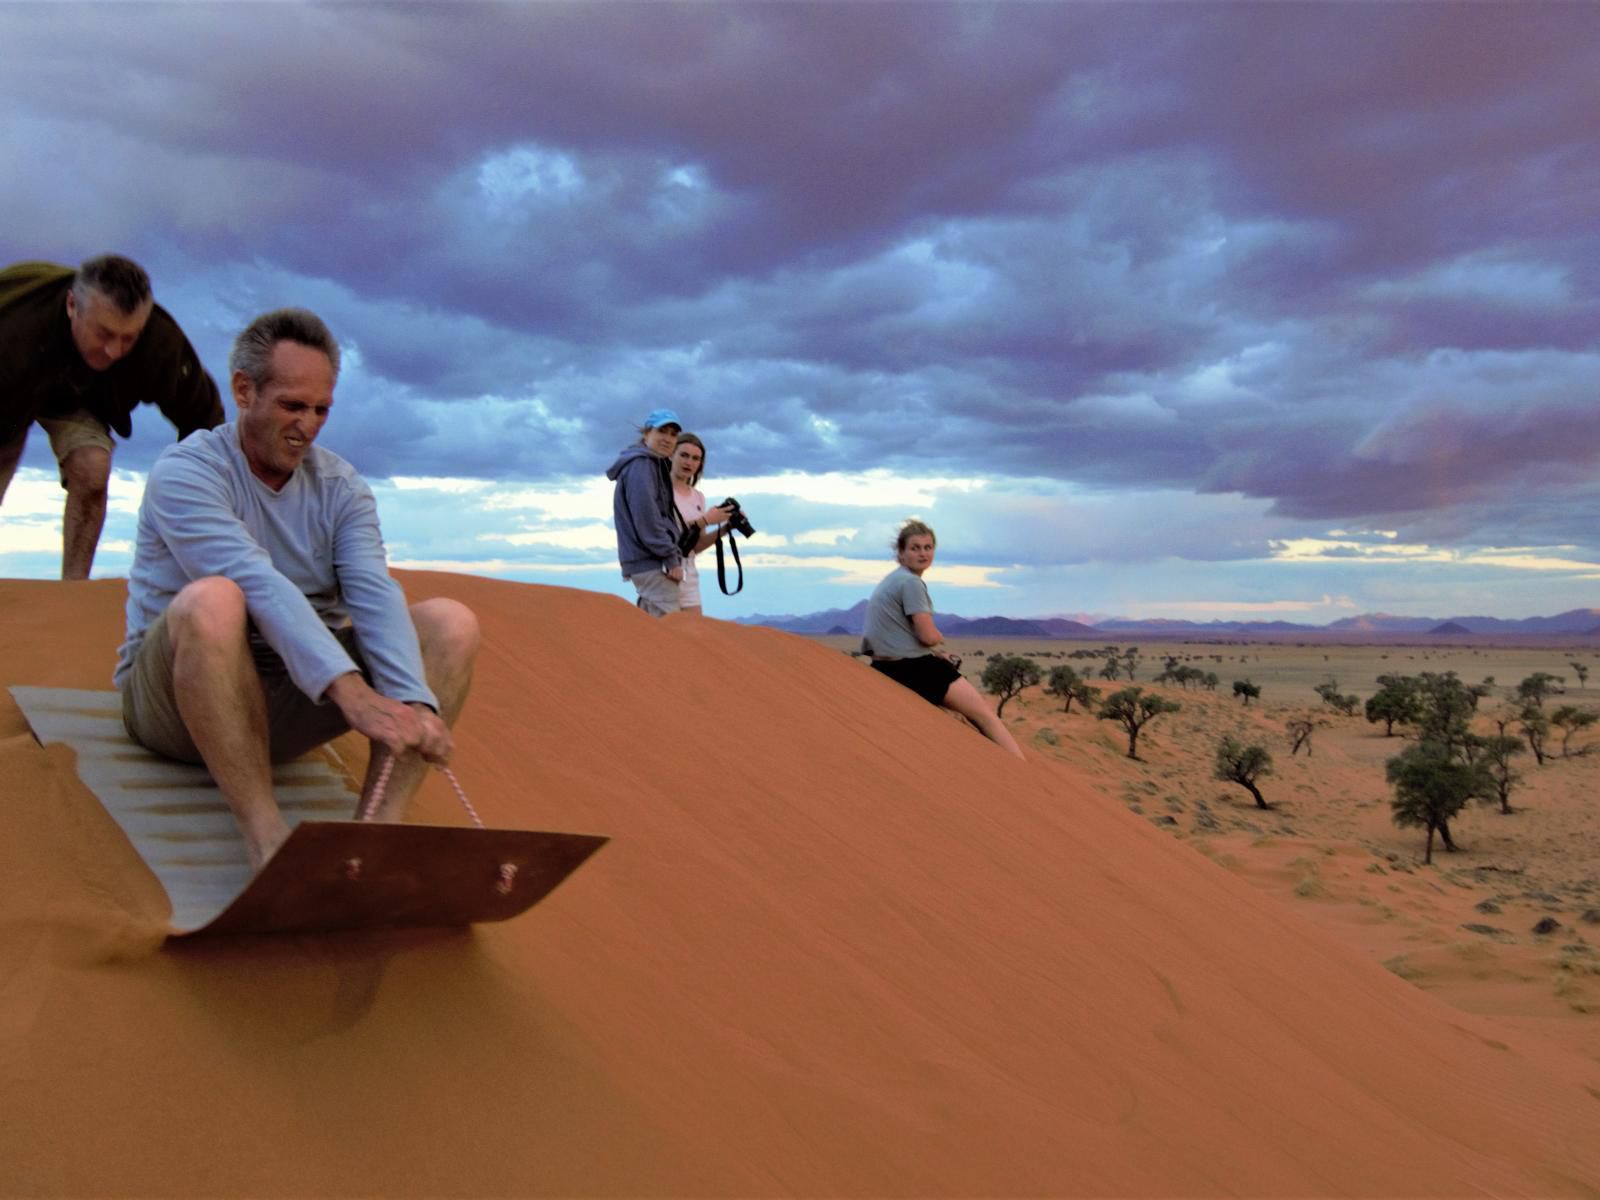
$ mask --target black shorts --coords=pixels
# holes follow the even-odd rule
[[[948,660],[938,655],[930,654],[911,658],[887,660],[876,660],[871,663],[872,668],[915,692],[930,703],[941,707],[950,685],[961,677],[958,668]]]

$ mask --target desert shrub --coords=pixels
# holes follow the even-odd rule
[[[1127,757],[1137,759],[1137,742],[1140,730],[1149,722],[1163,713],[1178,711],[1181,705],[1154,694],[1145,694],[1140,687],[1129,687],[1103,698],[1097,715],[1099,719],[1117,721],[1130,736]]]
[[[1592,711],[1568,705],[1564,705],[1556,709],[1549,718],[1551,724],[1562,731],[1561,750],[1561,757],[1570,757],[1570,740],[1573,735],[1591,726],[1600,719],[1600,715]]]
[[[1423,741],[1409,747],[1386,764],[1386,778],[1396,791],[1391,803],[1392,819],[1397,826],[1426,829],[1425,863],[1430,863],[1435,832],[1439,835],[1446,849],[1453,852],[1457,849],[1449,831],[1449,823],[1471,799],[1489,797],[1491,784],[1482,767],[1466,762],[1437,741]]]
[[[1559,690],[1555,685],[1564,683],[1564,677],[1544,672],[1536,672],[1521,681],[1517,687],[1517,698],[1525,703],[1541,708],[1545,698]]]
[[[1041,668],[1032,660],[1023,656],[1007,655],[997,655],[987,662],[981,678],[984,690],[998,697],[997,715],[1001,715],[1007,701],[1021,693],[1027,687],[1039,683],[1041,678]]]
[[[1379,690],[1365,704],[1365,718],[1370,724],[1385,723],[1385,737],[1394,737],[1394,725],[1399,724],[1415,724],[1420,718],[1422,709],[1417,680],[1409,676],[1386,676],[1378,677]]]
[[[1549,756],[1546,747],[1551,728],[1550,720],[1537,705],[1529,703],[1520,710],[1517,717],[1520,729],[1535,757],[1536,765],[1542,766]]]
[[[1330,677],[1314,689],[1316,693],[1330,708],[1344,715],[1355,715],[1360,705],[1359,696],[1341,694],[1338,689],[1338,683],[1334,678]]]
[[[1271,806],[1265,800],[1257,784],[1257,779],[1271,774],[1272,759],[1267,750],[1259,745],[1246,746],[1230,736],[1224,736],[1219,743],[1214,764],[1214,777],[1219,780],[1237,783],[1251,794],[1258,808],[1267,809]]]
[[[1473,763],[1485,776],[1504,815],[1513,811],[1509,803],[1509,795],[1523,777],[1511,767],[1510,758],[1525,751],[1523,743],[1518,737],[1501,734],[1487,737],[1474,737],[1469,744],[1473,757]]]
[[[1312,739],[1316,729],[1329,725],[1326,720],[1307,715],[1290,717],[1285,723],[1285,728],[1291,739],[1291,757],[1295,756],[1302,747],[1306,749],[1309,757],[1313,755]]]
[[[1437,742],[1453,755],[1461,754],[1469,733],[1469,724],[1476,709],[1477,700],[1471,689],[1460,680],[1454,670],[1441,673],[1425,672],[1415,677],[1418,708],[1416,722],[1419,740]]]
[[[1052,669],[1048,678],[1045,689],[1047,693],[1062,699],[1064,713],[1070,713],[1072,703],[1076,700],[1086,711],[1097,696],[1097,691],[1070,666],[1057,666]]]

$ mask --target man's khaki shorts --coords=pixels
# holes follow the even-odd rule
[[[111,454],[115,447],[107,426],[87,411],[80,409],[60,418],[37,417],[36,421],[46,432],[58,464],[62,488],[66,486],[64,462],[71,453],[84,446],[97,447]],[[0,496],[6,491],[24,450],[28,431],[26,426],[17,437],[0,449]]]
[[[163,614],[148,627],[121,690],[124,727],[135,741],[160,755],[185,762],[198,763],[203,760],[180,714],[175,694],[172,646]],[[270,756],[273,762],[289,761],[350,730],[337,704],[314,702],[292,681],[281,658],[257,638],[252,638],[252,649],[266,703]],[[333,631],[364,676],[368,672],[360,654],[353,627]]]

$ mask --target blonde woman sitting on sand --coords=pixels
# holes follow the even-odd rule
[[[1019,758],[1024,757],[1009,731],[977,690],[959,673],[958,662],[945,652],[933,649],[945,640],[934,623],[931,599],[922,577],[935,558],[936,539],[933,530],[921,521],[909,520],[902,525],[895,543],[898,566],[875,588],[867,608],[863,648],[871,658],[872,667],[936,705],[951,709],[967,719],[987,737]]]

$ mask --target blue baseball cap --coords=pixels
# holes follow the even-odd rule
[[[676,425],[681,430],[683,426],[681,419],[673,410],[666,408],[658,408],[649,413],[644,422],[644,427],[648,429],[657,429],[669,424]]]

